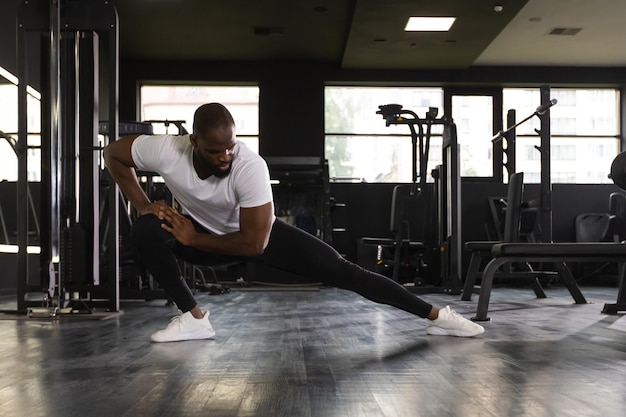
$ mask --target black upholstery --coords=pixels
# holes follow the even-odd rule
[[[626,195],[621,192],[612,192],[609,197],[609,203],[608,212],[604,213],[583,213],[578,215],[575,220],[576,242],[600,242],[607,241],[620,242],[626,239]]]
[[[609,214],[611,217],[611,228],[610,232],[612,235],[612,240],[615,242],[620,242],[626,240],[626,194],[619,192],[612,192],[609,197]]]
[[[622,243],[604,242],[580,243],[576,242],[565,242],[563,243],[510,243],[504,244],[502,243],[493,245],[491,252],[492,256],[498,257],[507,256],[547,256],[566,257],[575,256],[579,258],[583,261],[588,260],[585,258],[594,259],[605,257],[613,259],[617,256],[624,256],[626,260],[626,244]]]
[[[409,187],[401,185],[398,185],[393,188],[392,196],[389,227],[390,231],[390,237],[365,237],[361,238],[361,244],[366,245],[378,246],[378,257],[375,270],[382,273],[384,268],[391,268],[392,272],[391,278],[396,282],[400,282],[400,272],[402,267],[409,267],[417,270],[421,268],[422,258],[425,246],[421,241],[412,240],[411,236],[409,223],[406,219],[404,211],[404,205]]]
[[[607,213],[583,213],[575,217],[575,226],[576,242],[601,242],[611,240],[613,237],[611,232],[612,220],[614,217]]]
[[[523,172],[513,173],[510,177],[507,192],[507,202],[504,226],[504,242],[515,242],[519,241],[521,209],[522,205],[523,187]]]

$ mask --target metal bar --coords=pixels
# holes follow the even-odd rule
[[[62,110],[59,114],[61,122],[59,145],[60,158],[59,165],[62,181],[59,185],[59,193],[60,215],[58,219],[53,219],[53,223],[59,224],[60,234],[59,276],[63,277],[63,287],[59,289],[62,294],[66,292],[68,285],[75,284],[77,272],[76,264],[85,260],[84,243],[77,241],[84,235],[76,230],[79,202],[77,192],[77,185],[80,180],[76,172],[77,167],[78,137],[78,75],[78,42],[79,32],[64,30],[61,35],[59,52],[61,80],[60,87]],[[83,275],[82,270],[79,275]]]
[[[503,173],[504,171],[503,166],[504,148],[502,143],[494,142],[492,145],[492,166],[493,178],[495,182],[503,183]],[[500,131],[503,127],[503,103],[502,90],[492,93],[492,131]]]
[[[507,132],[504,136],[506,142],[506,146],[504,152],[506,155],[506,163],[503,165],[506,167],[507,175],[507,179],[511,175],[516,172],[516,128],[515,130],[516,122],[516,109],[512,109],[507,112]]]
[[[617,299],[615,303],[605,303],[601,313],[608,314],[617,314],[621,311],[626,311],[626,264],[620,262],[619,267],[619,287],[618,292]]]
[[[100,188],[99,183],[99,153],[93,150],[98,148],[98,133],[99,119],[97,114],[99,97],[98,80],[98,62],[99,50],[98,46],[99,38],[96,32],[84,32],[79,39],[79,60],[78,64],[79,80],[78,112],[79,116],[78,171],[79,182],[77,193],[84,196],[78,208],[78,222],[85,232],[85,274],[93,285],[100,285],[99,268],[100,247],[99,214]]]
[[[456,294],[460,293],[461,285],[461,257],[462,253],[461,232],[461,186],[460,163],[460,146],[457,140],[456,125],[452,124],[447,127],[452,131],[451,136],[453,139],[450,146],[451,153],[451,157],[448,162],[450,165],[449,169],[451,185],[450,202],[451,225],[450,236],[451,263],[450,267],[447,288],[451,294]]]
[[[25,29],[22,22],[18,18],[17,43],[17,49],[18,101],[18,139],[15,147],[18,161],[18,174],[16,204],[23,207],[28,203],[27,193],[28,189],[27,146],[28,134],[27,93],[26,89],[27,83],[27,70],[28,66],[26,50],[27,46]],[[17,262],[17,310],[24,313],[27,307],[24,297],[26,293],[29,273],[28,268],[27,240],[28,224],[28,210],[17,210],[17,243],[18,247]]]
[[[108,250],[108,263],[109,267],[108,282],[111,288],[113,298],[109,309],[119,312],[119,213],[118,209],[119,205],[119,187],[114,182],[108,192],[109,219]],[[109,36],[109,113],[108,117],[109,129],[109,140],[113,141],[117,140],[118,132],[118,103],[119,81],[119,29],[117,13],[111,6],[114,15],[110,23]]]
[[[444,244],[442,248],[442,266],[441,271],[442,285],[445,291],[452,294],[459,294],[461,290],[461,224],[461,209],[460,204],[461,198],[460,175],[460,146],[457,140],[456,125],[450,121],[444,128],[443,155],[443,168],[441,172],[441,188],[443,193],[440,197],[440,202],[445,210],[442,214],[442,219],[444,234]]]
[[[540,119],[540,148],[541,158],[540,162],[541,166],[540,201],[541,239],[541,241],[547,243],[552,242],[552,203],[551,199],[552,195],[551,172],[551,138],[550,111],[548,107],[544,112],[538,115]],[[540,86],[540,103],[547,103],[551,102],[550,95],[550,87],[546,85]]]
[[[50,295],[54,294],[55,286],[57,290],[57,306],[61,307],[62,297],[62,278],[60,269],[56,269],[56,280],[53,266],[59,262],[60,254],[60,184],[62,180],[59,170],[59,162],[61,158],[62,124],[61,115],[60,66],[60,8],[58,0],[50,0],[49,36],[50,46],[49,87],[50,99],[48,112],[50,116],[49,122],[50,136],[50,154],[41,158],[48,158],[50,169],[50,183],[45,185],[50,186],[50,214],[51,218],[50,227],[50,266],[49,270],[50,280],[48,288]]]

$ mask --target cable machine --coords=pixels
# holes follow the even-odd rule
[[[30,149],[39,149],[41,157],[40,221],[41,225],[39,279],[34,282],[29,278],[27,247],[29,224],[27,210],[18,210],[17,225],[18,260],[17,295],[17,311],[53,316],[67,308],[91,311],[88,305],[94,305],[96,299],[109,311],[119,311],[118,262],[118,212],[110,210],[110,224],[115,225],[107,237],[107,252],[102,258],[99,233],[100,169],[99,164],[101,147],[98,141],[99,113],[101,101],[108,104],[108,130],[110,137],[116,138],[118,127],[118,19],[116,9],[106,0],[29,0],[21,2],[17,17],[18,97],[18,139],[16,146],[18,157],[17,207],[28,207],[28,155]],[[28,61],[29,53],[38,48],[40,53],[41,117],[41,146],[28,142],[28,112],[26,91],[33,69]],[[108,93],[100,100],[100,58],[104,58],[103,68],[107,68]],[[113,187],[105,197],[111,207],[118,207],[118,187]],[[26,301],[36,298],[37,294],[43,294],[36,304]]]
[[[412,162],[413,170],[411,195],[418,197],[425,190],[432,125],[443,125],[442,159],[443,164],[433,169],[437,209],[437,234],[436,249],[440,255],[440,286],[433,288],[425,288],[423,292],[442,292],[452,294],[461,294],[461,204],[459,145],[457,141],[456,126],[450,118],[445,116],[437,119],[438,108],[430,107],[424,119],[419,118],[415,112],[404,109],[398,104],[380,105],[377,114],[381,114],[385,121],[387,126],[401,124],[408,125],[411,132],[412,146]]]

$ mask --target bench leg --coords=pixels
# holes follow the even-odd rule
[[[471,256],[470,261],[466,275],[464,286],[461,299],[464,301],[470,301],[472,296],[473,288],[475,284],[478,275],[482,257],[479,252],[472,252]]]
[[[617,300],[615,304],[605,304],[602,313],[606,314],[610,314],[614,315],[620,312],[626,311],[626,264],[620,262],[619,267],[619,286]]]
[[[574,278],[570,270],[565,262],[556,262],[555,265],[562,280],[572,296],[576,304],[586,304],[587,302],[579,287]]]
[[[547,298],[547,295],[545,293],[537,275],[530,277],[529,281],[534,292],[537,298]],[[522,267],[528,272],[534,272],[533,268],[532,268],[528,262],[521,262]]]
[[[510,261],[510,260],[504,257],[492,259],[486,266],[483,271],[476,316],[471,319],[475,321],[489,321],[490,319],[487,315],[488,311],[489,301],[494,277],[499,268]]]

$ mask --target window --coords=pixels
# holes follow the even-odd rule
[[[551,147],[551,157],[557,160],[563,160],[574,161],[577,159],[576,154],[576,145],[569,145],[563,144],[561,145],[555,145]]]
[[[452,91],[451,96],[452,109],[451,113],[457,128],[457,139],[460,146],[460,172],[462,177],[493,177],[493,144],[491,140],[493,136],[493,103],[494,99],[492,95],[474,94],[467,94]]]
[[[259,99],[259,88],[255,86],[230,86],[174,85],[143,85],[140,90],[141,112],[141,121],[166,121],[182,120],[186,129],[191,133],[194,112],[200,105],[211,102],[218,102],[226,106],[232,114],[236,124],[237,138],[248,145],[252,150],[258,153]],[[178,134],[177,129],[162,123],[154,123],[154,132],[159,134],[166,133]]]
[[[325,156],[328,160],[331,181],[381,182],[411,182],[413,177],[412,158],[413,152],[410,128],[406,125],[387,125],[381,115],[376,114],[380,105],[393,104],[401,104],[403,109],[413,111],[420,118],[424,118],[430,106],[439,108],[439,117],[443,112],[443,90],[439,88],[419,88],[399,87],[395,88],[326,86],[325,91]],[[429,152],[427,172],[442,162],[442,125],[433,125]],[[434,180],[429,176],[428,181]]]
[[[17,155],[14,148],[18,134],[18,97],[17,78],[0,66],[0,131],[3,135],[0,135],[0,181],[18,181]],[[37,182],[41,180],[41,161],[40,151],[41,139],[40,135],[41,129],[41,122],[40,93],[27,85],[28,129],[28,176],[27,180]]]
[[[611,183],[608,175],[612,161],[620,151],[619,144],[619,92],[615,89],[581,89],[551,88],[551,98],[557,98],[557,104],[550,109],[551,151],[551,181],[555,183]],[[540,139],[534,129],[540,130],[540,121],[538,117],[534,117],[516,129],[517,135],[516,143],[517,149],[516,171],[525,171],[525,182],[540,182],[540,156],[539,151]],[[540,103],[540,89],[503,89],[504,113],[511,109],[515,109],[518,122],[529,115],[533,114]]]

